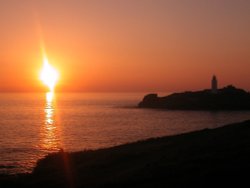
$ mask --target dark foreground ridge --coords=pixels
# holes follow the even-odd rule
[[[224,127],[211,130],[207,129],[181,135],[157,138],[100,150],[68,153],[62,151],[58,153],[49,155],[45,158],[39,161],[32,174],[24,174],[12,176],[0,176],[0,187],[92,187],[137,187],[195,187],[244,187],[249,187],[250,153],[250,120],[241,123],[229,125]]]
[[[145,96],[142,102],[139,103],[139,107],[144,108],[158,108],[174,110],[250,110],[250,93],[245,91],[242,89],[235,88],[234,86],[228,86],[219,90],[214,93],[207,89],[207,90],[191,92],[175,93],[168,96],[162,97],[158,97],[157,94],[150,94]]]

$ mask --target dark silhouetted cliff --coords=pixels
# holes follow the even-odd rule
[[[175,93],[168,96],[162,97],[158,97],[157,94],[150,94],[145,96],[142,102],[139,103],[139,107],[146,108],[161,108],[175,110],[250,110],[250,93],[245,91],[241,89],[238,89],[232,86],[228,86],[219,90],[216,94],[211,92],[211,90],[207,90],[192,92]]]

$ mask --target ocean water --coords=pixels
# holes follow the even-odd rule
[[[179,134],[196,130],[200,130],[206,128],[215,128],[230,123],[246,120],[250,118],[250,111],[241,112],[239,111],[235,112],[185,111],[156,110],[152,109],[140,109],[135,107],[146,93],[67,93],[55,94],[49,93],[45,94],[41,93],[4,93],[0,95],[0,173],[14,173],[31,172],[37,160],[45,156],[49,153],[58,151],[62,148],[66,151],[78,151],[88,149],[92,149],[103,148],[154,137]]]

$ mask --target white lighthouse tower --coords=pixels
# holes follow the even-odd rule
[[[215,75],[213,75],[211,83],[211,91],[214,95],[215,94],[218,92],[218,84],[217,79]]]

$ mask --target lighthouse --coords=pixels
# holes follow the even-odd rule
[[[211,83],[211,91],[214,95],[215,94],[218,92],[218,84],[217,79],[215,75],[213,75]]]

